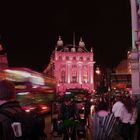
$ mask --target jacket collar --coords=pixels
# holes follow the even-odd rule
[[[6,102],[0,105],[0,109],[10,107],[20,107],[20,106],[18,101],[10,101]]]

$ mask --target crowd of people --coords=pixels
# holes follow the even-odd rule
[[[91,104],[90,100],[90,96],[87,97],[84,102],[84,110],[85,124],[89,130],[90,128],[93,133],[93,140],[114,140],[117,138],[124,140],[140,140],[140,97],[138,96],[132,97],[128,95],[126,96],[119,94],[111,99],[110,94],[103,94],[98,97],[95,103]],[[45,124],[43,121],[39,121],[34,117],[30,117],[25,115],[20,105],[16,100],[16,94],[14,85],[10,82],[3,79],[0,83],[0,140],[44,140],[47,138],[44,132]],[[74,119],[80,120],[79,113],[76,106],[74,102],[71,98],[65,98],[61,105],[59,113],[59,118],[57,119],[64,121],[68,119],[71,120],[76,120]],[[92,104],[94,106],[94,110],[90,116],[90,113]],[[75,128],[74,126],[73,136],[72,138],[76,140],[75,133]],[[65,135],[66,133],[67,127],[68,122],[63,130]],[[29,125],[33,123],[32,129]],[[67,136],[63,139],[67,140],[68,136],[64,135]],[[26,119],[22,119],[24,115]]]
[[[110,94],[107,94],[100,96],[97,102],[96,101],[96,105],[94,113],[92,115],[93,135],[95,140],[106,140],[119,139],[119,138],[123,140],[135,140],[133,139],[139,140],[140,138],[140,99],[137,95],[137,97],[132,97],[128,95],[126,96],[119,94],[110,99]]]

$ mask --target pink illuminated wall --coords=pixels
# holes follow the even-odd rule
[[[55,50],[54,59],[54,63],[55,67],[54,74],[57,81],[57,92],[62,94],[64,93],[66,89],[73,88],[83,88],[89,90],[90,92],[93,91],[94,87],[93,85],[94,85],[93,81],[94,81],[93,73],[94,65],[92,48],[90,52],[86,50],[84,42],[81,39],[78,46],[72,45],[68,45],[64,46],[62,41],[60,37],[59,39]]]

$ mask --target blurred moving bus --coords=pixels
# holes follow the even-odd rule
[[[11,69],[7,69],[3,70],[4,72],[5,79],[12,81],[15,85],[16,91],[17,99],[20,103],[23,108],[27,112],[32,112],[45,113],[50,112],[51,106],[51,101],[55,99],[56,87],[56,83],[55,79],[54,79],[47,77],[41,73],[34,71],[30,69],[24,68],[13,68]]]

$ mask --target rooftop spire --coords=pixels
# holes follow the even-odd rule
[[[93,48],[91,46],[91,52],[93,52]]]
[[[80,48],[81,47],[85,47],[85,43],[83,41],[81,36],[79,43]]]
[[[61,36],[59,36],[59,38],[57,42],[57,46],[63,46],[63,39],[62,41]]]
[[[73,32],[73,47],[75,47],[75,32]]]

